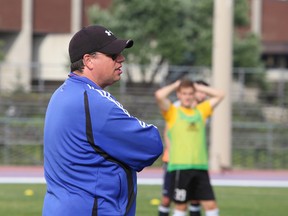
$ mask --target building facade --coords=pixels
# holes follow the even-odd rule
[[[103,8],[108,7],[111,2],[110,0],[51,0],[47,1],[39,0],[0,0],[0,40],[4,41],[4,47],[5,57],[0,69],[0,89],[7,90],[14,90],[16,89],[30,91],[35,82],[39,88],[44,86],[46,82],[50,82],[62,80],[66,78],[69,71],[69,65],[68,44],[72,35],[81,28],[89,24],[87,13],[87,9],[94,4],[98,4]]]
[[[38,90],[43,89],[46,84],[64,80],[67,76],[69,69],[68,44],[72,34],[82,27],[88,25],[87,9],[94,4],[98,4],[103,8],[109,7],[113,0],[51,0],[47,1],[39,0],[0,0],[0,40],[4,41],[4,46],[5,58],[0,67],[0,89],[6,90],[13,89],[33,90],[33,84],[36,84]],[[255,32],[260,36],[262,44],[262,58],[267,68],[273,70],[276,68],[288,69],[288,28],[285,27],[288,19],[288,1],[280,0],[249,0],[251,8],[251,26],[249,30]]]

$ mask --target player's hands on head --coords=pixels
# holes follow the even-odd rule
[[[181,80],[178,80],[173,83],[176,89],[177,88],[178,88],[181,82]]]

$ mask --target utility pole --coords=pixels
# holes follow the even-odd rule
[[[34,0],[22,0],[20,4],[21,6],[21,29],[19,33],[15,34],[11,34],[9,41],[7,42],[9,46],[5,54],[5,59],[1,68],[1,90],[13,91],[17,88],[23,89],[25,91],[31,91],[31,85],[30,83],[31,79],[31,71],[32,51],[33,29],[33,21],[32,23],[33,15],[33,8]]]
[[[71,8],[71,33],[72,35],[78,31],[82,28],[82,19],[83,1],[81,0],[72,0],[71,3],[72,3]]]
[[[252,32],[261,37],[261,29],[262,11],[262,0],[252,0],[251,5],[251,11],[252,9],[251,18],[251,28]]]
[[[213,39],[213,44],[212,69],[213,73],[212,82],[214,88],[222,89],[225,93],[225,98],[217,107],[212,117],[210,140],[211,145],[210,152],[210,171],[219,172],[224,169],[231,167],[231,135],[232,131],[231,114],[231,98],[232,66],[232,59],[233,51],[232,53],[233,35],[233,16],[234,0],[214,0]]]

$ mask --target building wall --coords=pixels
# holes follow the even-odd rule
[[[0,32],[11,32],[20,31],[21,29],[21,15],[22,1],[18,0],[0,0]]]
[[[47,1],[39,0],[34,0],[34,8],[33,25],[33,29],[34,33],[69,33],[71,24],[70,22],[71,18],[71,0],[51,0]]]
[[[69,63],[68,48],[69,41],[76,26],[76,29],[90,24],[87,17],[87,9],[92,5],[97,3],[103,8],[109,7],[113,0],[79,0],[81,4],[79,25],[74,25],[74,30],[72,30],[73,22],[73,18],[78,17],[72,15],[73,11],[72,8],[74,0],[0,0],[0,39],[6,42],[4,49],[7,55],[6,59],[9,64],[22,65],[28,65],[32,62],[41,65],[40,75],[34,70],[28,70],[27,74],[20,73],[24,76],[29,78],[32,73],[32,80],[42,78],[46,80],[65,79],[66,77]],[[281,65],[281,67],[288,67],[288,30],[286,22],[288,19],[288,1],[274,0],[257,0],[261,2],[261,35],[263,47],[263,52],[266,61],[271,63],[272,67]],[[22,9],[27,2],[32,3],[32,13],[31,23],[27,23],[32,25],[31,32],[25,32],[24,36],[21,36],[24,28]],[[0,82],[6,82],[2,79],[0,73]],[[27,57],[25,63],[22,56]],[[53,65],[59,65],[56,70]],[[32,54],[29,52],[32,48]],[[26,48],[31,45],[30,49]],[[251,2],[256,0],[249,0]],[[73,7],[77,10],[79,8]],[[282,56],[275,56],[281,54]]]
[[[11,90],[17,86],[22,86],[27,90],[31,90],[30,86],[32,82],[41,80],[49,81],[60,80],[64,80],[69,72],[69,62],[68,45],[73,33],[83,26],[89,25],[87,14],[87,9],[93,4],[97,3],[103,8],[107,7],[111,4],[111,0],[51,0],[47,1],[39,0],[0,0],[0,40],[4,40],[4,45],[5,57],[4,61],[0,66],[0,89]]]
[[[37,62],[34,74],[33,75],[33,80],[46,80],[51,81],[58,80],[62,80],[66,79],[69,72],[70,61],[69,60],[68,47],[71,36],[70,34],[48,34],[44,37],[38,37],[34,38],[34,48],[33,53],[34,53],[33,57],[34,62]]]
[[[33,0],[33,33],[39,34],[40,33],[69,33],[71,30],[71,10],[72,0]],[[22,7],[22,0],[0,0],[0,32],[17,32],[21,31]],[[87,9],[92,5],[97,3],[103,8],[107,8],[111,4],[112,0],[82,0],[82,25],[85,26],[89,24],[87,16]]]
[[[42,17],[41,24],[39,20],[39,29],[34,28],[33,61],[38,63],[40,67],[34,72],[33,77],[34,80],[41,79],[39,80],[52,81],[62,80],[66,79],[70,69],[70,65],[68,49],[70,38],[71,40],[72,35],[70,27],[71,25],[71,0],[63,0],[67,4],[59,4],[63,11],[68,11],[69,8],[69,13],[65,14],[66,18],[64,19],[64,15],[60,13],[57,14],[55,20],[47,21],[45,22],[50,24],[49,26],[45,25],[44,19]],[[111,1],[103,0],[82,0],[82,22],[81,20],[82,26],[86,26],[90,24],[87,17],[87,9],[92,5],[98,3],[102,7],[108,7]],[[56,5],[61,1],[57,0],[50,0],[47,6],[50,5],[50,10],[55,9]],[[34,34],[37,32],[46,32],[48,34]],[[36,15],[34,20],[40,19]],[[42,9],[40,11],[45,9],[45,7],[41,5]],[[62,18],[63,20],[58,23],[57,24],[57,20],[61,20]],[[49,18],[49,13],[47,13],[46,17]],[[42,3],[42,0],[36,0],[41,3]],[[39,30],[41,26],[42,30],[40,31]],[[47,26],[46,29],[43,27]],[[69,4],[69,7],[66,6]]]
[[[33,29],[34,33],[70,33],[71,7],[71,0],[51,0],[47,1],[39,0],[33,0]],[[263,42],[288,42],[288,28],[285,27],[288,19],[288,1],[274,0],[262,0],[262,38]],[[0,0],[0,32],[19,31],[21,30],[21,14],[22,0]],[[89,24],[87,17],[87,8],[96,3],[100,5],[101,7],[106,8],[111,4],[112,0],[82,0],[83,7],[82,10],[83,17],[82,18],[82,25],[84,26]]]
[[[288,1],[272,0],[263,0],[262,15],[262,40],[266,42],[275,42],[279,43],[286,42],[288,43],[288,30],[287,26],[288,16]]]
[[[288,1],[278,0],[263,0],[262,13],[262,46],[263,58],[267,68],[274,68],[281,67],[288,68],[288,30],[287,26],[288,16]]]

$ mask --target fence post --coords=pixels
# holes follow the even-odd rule
[[[8,118],[5,118],[4,123],[4,131],[3,148],[3,160],[4,164],[10,164],[10,159],[9,161],[10,156],[9,152],[10,144],[9,146],[10,141],[9,143],[10,137],[10,131],[11,131],[9,123]]]

